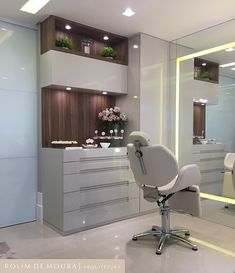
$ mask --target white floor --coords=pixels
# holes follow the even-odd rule
[[[228,208],[225,208],[225,203],[211,200],[204,200],[201,202],[202,208],[202,218],[206,220],[211,221],[218,224],[223,223],[223,225],[233,228],[235,228],[235,205],[228,205]]]
[[[173,226],[178,227],[186,227],[190,229],[193,238],[198,242],[199,250],[196,252],[180,244],[168,243],[161,256],[155,254],[156,239],[150,237],[149,239],[134,241],[130,240],[133,234],[148,230],[154,224],[160,224],[160,219],[159,215],[155,213],[128,220],[118,222],[113,224],[63,237],[43,224],[36,222],[5,228],[0,230],[0,242],[5,242],[9,246],[9,250],[5,245],[5,253],[0,253],[1,258],[73,258],[77,259],[82,258],[107,258],[126,259],[126,273],[149,273],[153,272],[170,273],[235,273],[235,230],[225,226],[216,224],[188,216],[173,213],[171,221]]]

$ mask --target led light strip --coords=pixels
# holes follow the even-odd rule
[[[184,56],[180,57],[176,59],[176,95],[175,124],[175,155],[178,160],[179,158],[179,111],[180,91],[180,63],[184,61],[188,60],[205,55],[217,52],[230,48],[235,47],[235,42],[231,42],[233,43],[230,43],[212,48],[208,49],[198,52]]]
[[[203,198],[204,198],[217,201],[221,202],[235,205],[235,199],[224,197],[210,194],[206,193],[200,193],[200,197]]]
[[[234,257],[235,257],[235,253],[231,251],[218,246],[202,240],[195,238],[190,236],[190,240],[203,246],[205,246],[209,248],[222,253],[229,256]]]

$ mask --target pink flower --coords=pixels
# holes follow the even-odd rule
[[[114,108],[114,112],[120,112],[120,108],[116,106]]]
[[[99,112],[98,116],[100,120],[101,119],[103,118],[103,112]]]

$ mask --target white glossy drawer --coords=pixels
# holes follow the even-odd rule
[[[105,204],[99,207],[92,208],[88,208],[81,211],[76,211],[64,213],[64,232],[67,232],[82,228],[93,227],[110,222],[116,219],[120,219],[132,215],[137,214],[139,210],[139,199],[133,199],[129,200],[125,199],[116,202],[116,203]]]
[[[109,161],[105,161],[85,162],[65,162],[64,165],[64,174],[68,174],[85,173],[98,173],[104,171],[109,171],[117,169],[118,170],[119,169],[128,170],[129,168],[129,162],[128,160],[124,160],[118,161],[111,160]]]
[[[212,161],[207,161],[198,163],[199,168],[201,171],[208,170],[214,170],[223,169],[224,167],[223,160],[210,160]]]
[[[139,198],[139,189],[137,185],[133,183],[129,184],[128,182],[120,184],[112,185],[110,185],[105,187],[100,187],[102,186],[101,184],[99,188],[87,189],[81,189],[83,190],[77,192],[65,193],[64,196],[64,212],[66,212],[80,209],[90,205],[95,206],[99,206],[99,203],[101,203],[118,199],[125,198]]]
[[[126,169],[122,170],[121,168],[121,170],[117,170],[102,172],[92,173],[72,174],[64,175],[64,192],[66,192],[79,191],[81,187],[90,187],[108,184],[116,183],[118,182],[133,181],[133,175],[131,171]]]
[[[65,150],[64,153],[63,161],[65,162],[80,161],[92,161],[109,160],[113,160],[126,159],[127,157],[127,149],[125,148],[110,148],[108,149],[96,149],[84,150],[86,149],[78,150]]]

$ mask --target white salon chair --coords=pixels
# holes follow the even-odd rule
[[[138,185],[143,191],[145,200],[152,202],[157,202],[157,204],[160,208],[161,218],[161,227],[155,226],[152,227],[152,231],[133,235],[133,241],[145,236],[151,235],[160,237],[156,250],[156,254],[160,255],[162,253],[162,249],[166,239],[171,238],[182,242],[190,246],[194,250],[198,250],[197,246],[187,239],[190,234],[188,230],[184,229],[170,229],[170,209],[167,200],[172,197],[176,193],[186,189],[193,185],[199,185],[201,178],[199,168],[195,165],[188,165],[179,170],[176,159],[173,153],[163,145],[151,145],[150,140],[147,134],[143,132],[135,131],[129,135],[128,146],[127,144],[128,156],[130,161],[130,165],[134,175],[135,180]]]
[[[227,153],[224,160],[225,175],[224,176],[223,195],[230,198],[234,198],[235,194],[235,153]],[[227,207],[228,207],[228,205],[224,206]]]

